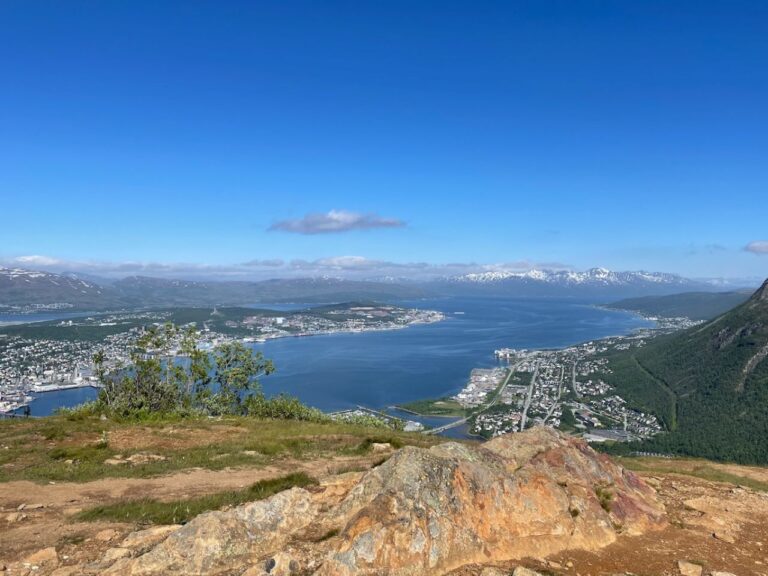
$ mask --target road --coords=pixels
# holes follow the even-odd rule
[[[540,363],[540,361],[537,361],[529,386],[529,388],[521,415],[520,426],[519,430],[522,431],[525,429],[525,425],[527,420],[527,412],[529,408],[531,401],[533,392],[538,374]]]
[[[553,402],[544,419],[544,423],[546,424],[547,420],[551,417],[555,409],[558,405],[561,397],[565,371],[565,367],[561,365],[560,368],[560,375],[557,396]]]
[[[577,362],[574,360],[572,372],[572,388],[574,393],[577,398],[581,398],[581,394],[579,392],[577,388],[576,380],[576,376]]]

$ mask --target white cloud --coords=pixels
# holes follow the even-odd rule
[[[768,241],[753,241],[745,246],[745,250],[752,253],[762,255],[768,255]]]
[[[61,262],[60,260],[46,256],[38,255],[29,255],[27,256],[21,256],[13,260],[20,266],[55,266]]]
[[[279,231],[309,235],[347,232],[354,230],[361,230],[379,228],[388,228],[405,227],[405,222],[397,219],[381,217],[375,214],[363,214],[341,210],[332,210],[326,213],[310,213],[299,219],[292,219],[279,221],[269,227],[269,231]]]
[[[281,267],[285,265],[285,261],[281,259],[255,259],[242,263],[242,266],[246,267],[263,268],[274,268]]]

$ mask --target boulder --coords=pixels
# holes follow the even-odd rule
[[[450,442],[428,449],[405,447],[385,463],[367,473],[333,513],[342,529],[342,541],[316,574],[324,576],[374,575],[384,568],[393,576],[444,573],[466,564],[519,559],[529,556],[547,556],[569,548],[595,550],[615,541],[618,530],[635,535],[664,525],[664,511],[654,491],[633,474],[588,447],[584,442],[564,436],[551,429],[540,427],[522,433],[502,436],[477,447]]]
[[[695,564],[681,559],[678,563],[678,567],[679,571],[682,576],[701,576],[703,571],[702,565]]]
[[[115,548],[110,548],[105,552],[102,560],[106,565],[110,565],[117,560],[123,558],[127,557],[131,555],[131,550],[124,548],[117,547]]]
[[[59,558],[55,548],[53,547],[49,547],[38,551],[28,556],[24,559],[24,563],[33,566],[33,567],[44,568],[51,570],[59,565]]]
[[[50,576],[82,576],[82,568],[79,566],[64,566],[58,568],[51,572]]]
[[[484,567],[480,572],[479,576],[509,576],[509,572],[495,567]]]
[[[727,543],[734,544],[736,540],[734,536],[730,533],[725,531],[720,530],[714,532],[713,535],[714,538],[722,541]]]
[[[150,551],[129,562],[117,562],[106,574],[142,576],[173,574],[200,575],[216,574],[246,565],[251,558],[258,558],[279,550],[292,535],[309,524],[317,512],[317,506],[308,491],[296,487],[265,500],[243,505],[230,510],[205,513],[173,532]]]
[[[521,566],[515,568],[514,573],[513,571],[512,576],[542,576],[540,573]]]
[[[95,534],[94,538],[102,542],[108,542],[119,536],[119,531],[112,529],[104,529]]]
[[[317,576],[388,575],[393,576],[440,575],[468,564],[485,564],[546,556],[568,549],[596,550],[615,541],[618,533],[639,534],[665,526],[664,510],[654,491],[633,474],[591,449],[586,443],[546,428],[535,428],[525,432],[500,437],[479,446],[449,442],[429,449],[406,447],[395,453],[387,462],[365,473],[329,479],[315,490],[291,489],[265,500],[198,516],[186,525],[171,531],[141,556],[119,559],[105,574],[143,576],[158,576],[167,574],[212,575],[246,571],[250,574],[313,574]],[[128,537],[120,547],[133,548],[127,544]]]
[[[149,528],[129,534],[119,545],[123,548],[127,548],[133,551],[136,555],[145,553],[168,537],[168,535],[180,528],[180,525],[167,525]]]
[[[106,465],[113,466],[127,465],[128,461],[123,459],[117,458],[107,458],[109,459],[105,459],[103,463]]]
[[[156,454],[144,453],[138,453],[130,456],[126,459],[131,465],[141,465],[153,462],[162,461],[168,460],[165,456]]]

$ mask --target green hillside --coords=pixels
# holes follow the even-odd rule
[[[658,296],[649,296],[626,299],[611,303],[608,307],[614,309],[633,311],[648,316],[672,318],[677,317],[684,317],[696,320],[710,320],[722,314],[743,303],[750,297],[751,291],[735,291],[731,292],[688,292],[679,294]]]
[[[610,357],[611,372],[607,376],[618,392],[632,404],[653,412],[664,422],[670,432],[643,443],[643,449],[749,463],[768,463],[768,280],[760,289],[746,302],[713,320],[685,331],[653,340],[645,347],[615,354]]]

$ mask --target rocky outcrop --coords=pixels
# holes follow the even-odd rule
[[[384,566],[390,574],[440,574],[464,564],[549,555],[569,547],[595,549],[614,541],[618,531],[641,532],[660,524],[663,512],[652,489],[580,441],[568,439],[548,428],[537,428],[525,433],[497,438],[479,448],[450,442],[427,450],[405,447],[384,465],[367,474],[333,513],[342,529],[341,541],[317,573],[322,575],[375,574]]]
[[[247,563],[250,559],[272,554],[283,547],[288,539],[295,533],[304,528],[318,515],[318,504],[307,490],[293,488],[266,500],[243,505],[230,510],[206,513],[175,531],[151,550],[131,561],[126,560],[117,562],[106,574],[122,575],[191,574],[207,575],[220,573]]]
[[[621,532],[636,534],[664,526],[664,510],[653,490],[628,471],[590,449],[586,444],[543,427],[507,436],[476,446],[449,442],[429,449],[405,447],[382,465],[362,475],[347,475],[324,482],[316,492],[295,488],[265,500],[228,510],[203,514],[177,530],[147,552],[132,558],[120,558],[107,573],[146,576],[172,574],[202,575],[235,573],[264,574],[303,572],[322,576],[443,574],[463,565],[513,560],[529,556],[540,557],[573,548],[594,550],[613,542]]]

